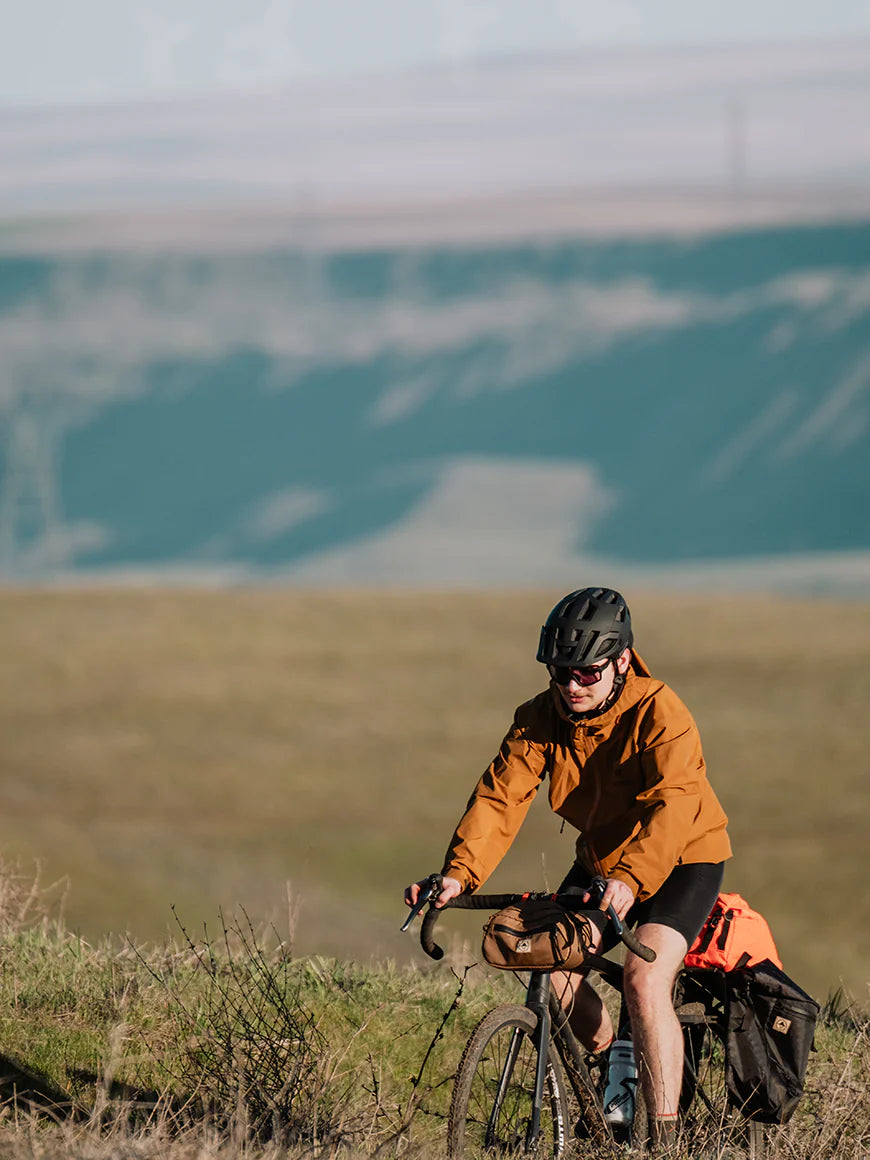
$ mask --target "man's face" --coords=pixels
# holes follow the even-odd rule
[[[563,683],[564,673],[553,678],[569,713],[585,713],[600,707],[612,692],[617,668],[620,673],[626,673],[630,660],[630,652],[627,648],[617,659],[606,662],[602,665],[591,666],[600,671],[600,678],[594,683],[583,685],[579,680],[572,678],[567,684]]]

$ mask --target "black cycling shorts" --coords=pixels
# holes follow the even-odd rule
[[[626,925],[633,927],[654,923],[670,927],[682,934],[689,947],[693,943],[712,909],[722,884],[725,863],[688,863],[676,866],[657,892],[642,902],[634,904],[626,915]],[[574,863],[558,890],[563,893],[570,888],[587,889],[592,876],[580,864]],[[602,951],[613,948],[618,939],[606,931]]]

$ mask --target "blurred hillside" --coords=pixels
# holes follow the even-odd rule
[[[590,567],[655,580],[677,573],[686,582],[759,583],[869,592],[870,483],[870,224],[842,223],[715,233],[686,238],[615,238],[371,249],[291,247],[249,252],[21,253],[0,258],[0,406],[4,435],[0,463],[0,560],[7,577],[91,574],[237,579],[255,575],[310,582],[563,583]]]

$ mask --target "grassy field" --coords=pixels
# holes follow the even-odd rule
[[[496,749],[516,706],[544,686],[534,657],[539,623],[560,592],[483,593],[235,591],[7,591],[0,593],[0,726],[2,734],[0,849],[25,870],[38,861],[43,884],[58,881],[67,923],[93,941],[110,931],[159,942],[174,925],[172,903],[191,931],[215,922],[218,907],[243,906],[254,918],[285,915],[289,882],[297,953],[358,959],[420,959],[420,950],[398,932],[403,884],[437,867],[472,785]],[[638,646],[656,674],[674,685],[699,720],[712,782],[729,812],[735,853],[725,881],[768,915],[788,970],[820,998],[841,984],[864,1003],[870,974],[870,892],[866,889],[870,800],[865,788],[870,721],[870,606],[753,597],[668,599],[630,592]],[[492,885],[505,888],[555,885],[572,857],[572,842],[540,799]],[[456,925],[454,954],[475,961],[478,920]]]

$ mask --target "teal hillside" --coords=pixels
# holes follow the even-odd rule
[[[0,256],[0,344],[3,348],[0,549],[6,578],[133,572],[227,576],[278,575],[291,580],[513,582],[548,579],[584,559],[655,568],[868,551],[870,536],[870,223],[754,230],[677,240],[593,240],[389,250]]]

